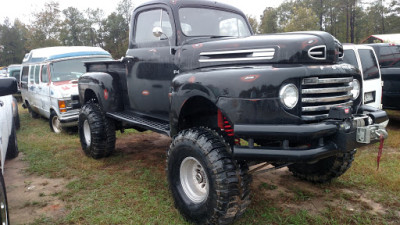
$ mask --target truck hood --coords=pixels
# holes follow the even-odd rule
[[[51,97],[59,98],[63,98],[63,99],[72,97],[70,96],[73,95],[78,95],[78,85],[77,81],[60,81],[56,82],[53,82],[52,84],[51,93]]]
[[[343,54],[343,48],[340,42],[336,40],[333,36],[325,32],[293,32],[289,33],[285,33],[266,35],[252,36],[244,38],[233,38],[207,39],[202,42],[192,43],[189,38],[185,45],[177,52],[180,61],[180,66],[183,71],[192,69],[224,65],[262,64],[329,64],[336,63]]]

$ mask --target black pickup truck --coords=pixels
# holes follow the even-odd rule
[[[115,61],[90,62],[86,64],[87,72],[79,80],[79,97],[81,108],[79,119],[79,131],[82,148],[89,157],[98,158],[110,156],[115,147],[115,131],[133,127],[139,131],[151,130],[172,137],[172,142],[167,152],[167,175],[171,192],[176,206],[187,220],[203,224],[222,224],[231,223],[243,213],[250,202],[250,186],[251,178],[248,167],[265,161],[278,167],[287,166],[295,176],[313,182],[327,182],[343,174],[351,165],[357,147],[374,143],[387,136],[385,128],[388,120],[386,112],[361,105],[362,93],[361,78],[358,70],[347,64],[338,64],[343,55],[342,45],[330,34],[323,32],[301,32],[254,36],[245,15],[236,8],[213,1],[187,0],[159,0],[146,3],[136,8],[131,16],[129,47],[125,57]]]

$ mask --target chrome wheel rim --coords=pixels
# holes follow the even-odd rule
[[[186,195],[192,202],[196,203],[200,203],[206,200],[209,194],[209,184],[207,175],[203,167],[198,160],[192,157],[186,157],[182,162],[180,168],[180,180],[183,190]]]
[[[88,120],[85,120],[83,124],[83,132],[86,144],[89,146],[91,143],[91,132]]]
[[[52,123],[53,131],[56,133],[61,133],[62,129],[61,124],[58,118],[58,116],[53,116],[52,119]]]

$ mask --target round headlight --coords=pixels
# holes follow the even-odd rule
[[[299,93],[297,87],[293,84],[287,84],[280,89],[279,95],[281,103],[287,108],[289,109],[293,109],[296,105],[298,103]]]
[[[357,99],[359,96],[361,91],[361,87],[360,82],[356,79],[355,79],[351,82],[351,87],[352,85],[353,89],[351,92],[353,95],[353,100]]]

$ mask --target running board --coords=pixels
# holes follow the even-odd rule
[[[170,128],[169,123],[164,122],[159,120],[153,120],[141,117],[131,113],[127,112],[113,112],[109,113],[106,113],[107,116],[117,120],[125,122],[132,125],[136,126],[159,133],[169,136],[170,136]]]

